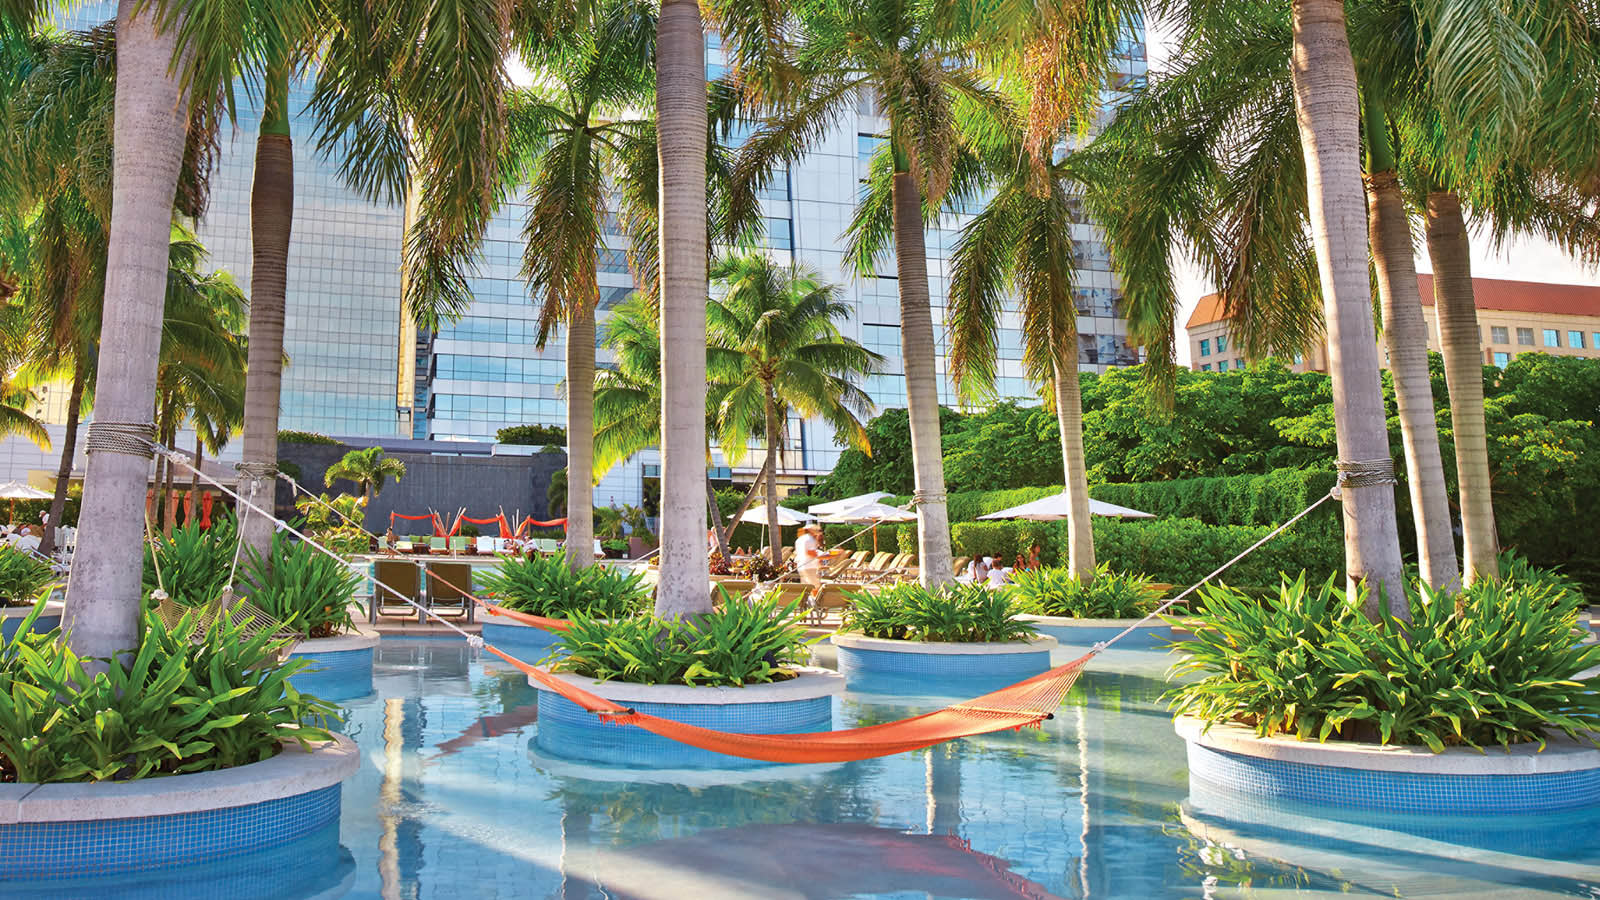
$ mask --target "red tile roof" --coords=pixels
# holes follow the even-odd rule
[[[1558,284],[1483,278],[1473,278],[1475,303],[1478,309],[1581,316],[1600,316],[1600,287],[1584,285]],[[1423,304],[1431,306],[1434,302],[1433,276],[1419,273],[1418,282]]]
[[[1213,293],[1201,297],[1186,323],[1186,328],[1193,328],[1228,319],[1220,294]]]

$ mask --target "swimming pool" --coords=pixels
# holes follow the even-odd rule
[[[1514,821],[1406,821],[1392,817],[1333,822],[1312,809],[1262,808],[1200,787],[1191,795],[1182,743],[1160,701],[1168,656],[1157,651],[1112,651],[1096,660],[1066,703],[1041,730],[985,736],[901,756],[840,765],[664,772],[602,768],[555,758],[534,748],[536,697],[521,674],[457,640],[386,638],[376,651],[373,693],[344,703],[344,729],[362,747],[363,768],[344,788],[340,834],[236,866],[194,871],[179,879],[41,885],[0,884],[0,896],[127,898],[358,898],[364,900],[839,898],[1126,898],[1378,896],[1600,897],[1600,813]],[[923,694],[848,692],[836,701],[835,728],[889,720],[947,705],[963,687],[923,684]]]

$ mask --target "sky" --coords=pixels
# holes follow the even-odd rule
[[[1513,241],[1502,251],[1496,251],[1482,234],[1474,234],[1472,249],[1473,276],[1551,283],[1562,283],[1600,286],[1600,271],[1584,266],[1547,241],[1530,238]],[[1184,322],[1201,296],[1211,292],[1213,287],[1197,268],[1187,265],[1179,271],[1178,294],[1182,305],[1177,321]],[[1151,75],[1169,70],[1174,38],[1169,30],[1158,25],[1150,28],[1147,43]],[[1419,272],[1432,272],[1425,255],[1418,255],[1416,264]],[[1179,345],[1180,363],[1187,363],[1188,341],[1181,341]]]

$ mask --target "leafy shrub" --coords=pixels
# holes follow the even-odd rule
[[[189,615],[169,630],[155,615],[146,615],[143,638],[135,655],[107,662],[107,670],[90,675],[89,661],[74,654],[59,632],[30,634],[31,624],[44,607],[40,603],[14,639],[0,648],[0,780],[31,783],[120,780],[221,769],[265,760],[278,752],[280,741],[306,742],[329,739],[319,724],[335,711],[332,706],[294,690],[287,679],[309,663],[299,659],[281,665],[276,661],[284,643],[267,634],[248,636],[245,626],[219,621],[204,629]]]
[[[1271,526],[1212,526],[1194,519],[1122,520],[1096,517],[1093,526],[1097,560],[1116,570],[1142,572],[1156,581],[1188,587],[1268,534]],[[1233,584],[1277,584],[1282,572],[1309,571],[1317,581],[1344,570],[1344,546],[1339,532],[1302,530],[1297,524],[1227,570],[1221,577]],[[1062,543],[1061,556],[1065,557],[1065,528],[1058,530]]]
[[[278,444],[303,444],[337,446],[339,441],[331,437],[317,433],[289,430],[279,430],[277,437]]]
[[[928,588],[912,582],[887,587],[878,593],[850,594],[853,604],[844,614],[841,630],[859,632],[868,637],[931,642],[1005,642],[1025,640],[1038,632],[1033,625],[1015,618],[1017,612],[1007,592],[990,590],[978,585],[953,584],[940,588]]]
[[[30,605],[49,587],[55,582],[55,576],[49,564],[35,555],[11,546],[0,545],[0,605]]]
[[[1557,569],[1536,567],[1514,550],[1507,550],[1499,553],[1498,564],[1501,579],[1506,583],[1515,585],[1544,587],[1556,592],[1569,592],[1575,594],[1581,601],[1584,595],[1578,582]]]
[[[160,586],[174,601],[187,606],[199,606],[212,601],[230,584],[234,569],[237,538],[234,523],[229,516],[214,516],[211,529],[201,530],[195,522],[175,529],[170,536],[156,534],[152,545],[147,543],[144,554],[143,592],[146,597]],[[246,561],[241,558],[238,565],[243,566]]]
[[[566,428],[554,425],[520,425],[501,428],[496,433],[496,441],[503,444],[524,445],[566,445]]]
[[[1589,741],[1600,720],[1600,679],[1574,680],[1578,673],[1600,663],[1600,646],[1576,643],[1578,597],[1543,586],[1483,582],[1454,597],[1427,591],[1411,595],[1411,626],[1368,620],[1359,597],[1348,597],[1329,580],[1320,589],[1307,587],[1303,577],[1283,585],[1277,596],[1263,603],[1222,587],[1205,589],[1204,612],[1182,620],[1194,636],[1176,646],[1185,655],[1174,671],[1203,676],[1168,693],[1176,711],[1212,724],[1220,722],[1252,726],[1261,736],[1281,732],[1319,739],[1374,740],[1387,744],[1425,745],[1437,752],[1451,745],[1481,746],[1543,741],[1553,731]]]
[[[279,532],[274,537],[269,561],[263,561],[257,553],[247,548],[249,579],[255,586],[250,595],[250,601],[276,620],[311,638],[320,638],[355,630],[349,605],[362,579],[343,562]]]
[[[648,592],[641,575],[605,566],[592,565],[571,571],[564,552],[553,555],[503,559],[497,568],[478,575],[479,581],[499,604],[509,609],[552,618],[570,618],[577,612],[601,618],[618,619],[633,615],[645,605]]]
[[[1119,619],[1140,617],[1154,609],[1161,595],[1147,576],[1131,573],[1118,573],[1103,564],[1096,569],[1094,577],[1086,586],[1066,568],[1051,568],[1013,572],[1012,579],[1014,583],[1013,594],[1018,607],[1027,612],[1052,616]]]
[[[364,553],[371,549],[371,539],[362,525],[365,515],[366,497],[357,495],[344,495],[332,496],[323,492],[317,500],[306,496],[296,499],[295,508],[305,517],[305,529],[319,543],[337,552],[348,554]]]
[[[603,621],[577,611],[570,616],[571,628],[561,634],[560,644],[552,654],[552,669],[591,678],[648,684],[706,686],[738,686],[771,682],[791,677],[784,668],[804,663],[808,642],[797,602],[782,604],[767,598],[731,602],[724,594],[723,603],[709,615],[669,621],[649,616]]]
[[[776,578],[780,571],[779,567],[773,564],[769,555],[762,553],[758,553],[735,561],[731,567],[732,573],[739,577],[759,582],[771,581]]]

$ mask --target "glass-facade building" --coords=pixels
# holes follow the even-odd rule
[[[289,275],[282,427],[342,435],[493,441],[497,429],[518,424],[564,424],[564,334],[554,334],[544,348],[535,347],[538,305],[521,276],[525,202],[506,202],[490,225],[469,281],[475,300],[464,318],[420,334],[402,320],[400,268],[404,218],[401,206],[370,202],[341,185],[336,162],[317,158],[304,106],[305,86],[295,90],[295,213]],[[869,98],[861,101],[811,153],[780,174],[763,192],[768,252],[801,263],[841,286],[854,314],[842,331],[888,358],[884,371],[863,385],[880,409],[905,405],[895,269],[889,257],[872,277],[858,277],[843,261],[844,236],[873,153],[888,127]],[[259,113],[242,94],[237,126],[225,133],[209,211],[198,227],[215,267],[229,270],[247,287],[250,272],[249,195]],[[1142,356],[1127,340],[1116,278],[1097,228],[1084,219],[1072,226],[1079,273],[1080,366],[1088,371],[1136,363]],[[830,471],[842,451],[821,421],[791,421],[782,463],[784,483],[800,485]],[[950,256],[972,209],[948,213],[927,232],[928,265],[942,372],[943,318]],[[632,290],[624,237],[608,227],[600,249],[597,335],[603,335],[608,312]],[[1009,311],[1000,324],[999,395],[1036,403],[1038,394],[1024,379],[1018,321]],[[657,465],[649,451],[609,475],[596,489],[596,504],[639,503]],[[1130,31],[1119,47],[1116,78],[1104,94],[1107,108],[1146,74],[1143,34]],[[114,14],[114,3],[81,6],[70,24],[84,28]],[[708,46],[708,76],[724,72],[722,51],[713,35]],[[941,401],[957,402],[947,378],[941,383]],[[747,459],[750,474],[759,464],[759,455]]]

